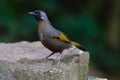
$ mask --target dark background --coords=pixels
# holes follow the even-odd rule
[[[90,63],[89,74],[92,75],[100,77],[106,77],[110,79],[108,80],[120,80],[120,0],[0,0],[0,43],[4,42],[9,43],[14,42],[25,41],[29,41],[33,42],[34,41],[38,41],[37,26],[35,19],[30,15],[26,12],[37,10],[35,9],[40,9],[46,12],[49,18],[49,19],[55,28],[59,29],[68,35],[72,40],[80,43],[86,47],[89,50],[90,54]]]

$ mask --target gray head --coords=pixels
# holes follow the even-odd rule
[[[36,10],[32,12],[27,12],[32,15],[36,18],[37,21],[44,20],[48,20],[47,16],[45,12],[41,10]]]

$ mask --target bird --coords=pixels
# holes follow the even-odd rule
[[[40,10],[34,10],[36,11],[29,12],[27,13],[33,15],[35,18],[38,26],[38,30],[39,38],[42,44],[51,51],[53,52],[47,56],[46,57],[47,60],[50,56],[54,55],[54,54],[59,52],[61,55],[62,53],[65,49],[71,48],[69,47],[74,46],[81,50],[85,52],[89,51],[88,50],[80,44],[71,40],[68,36],[61,31],[57,29],[54,27],[53,26],[49,20],[46,13],[44,11]]]

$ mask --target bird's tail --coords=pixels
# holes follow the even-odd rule
[[[72,40],[71,44],[84,51],[87,51],[87,49],[85,48],[80,44],[73,41]]]

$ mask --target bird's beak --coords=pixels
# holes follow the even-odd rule
[[[28,14],[35,15],[37,15],[33,12],[28,12]]]

